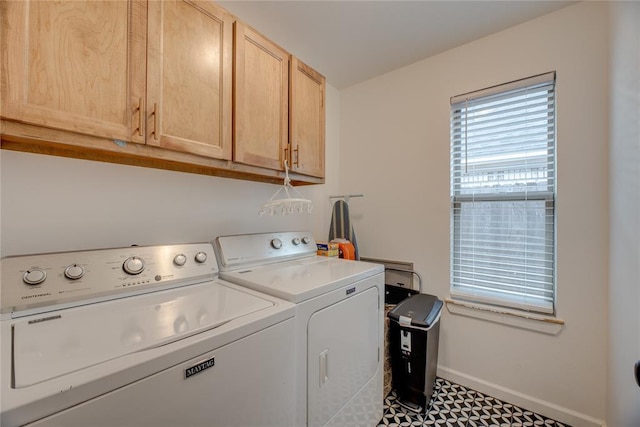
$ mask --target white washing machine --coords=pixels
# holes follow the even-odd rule
[[[283,232],[217,237],[213,243],[220,268],[220,278],[296,303],[295,364],[297,378],[296,395],[296,426],[375,426],[383,416],[382,376],[383,365],[384,267],[380,265],[316,255],[316,243],[309,232]]]
[[[4,427],[21,426],[136,426],[294,426],[294,304],[217,279],[216,259],[210,243],[195,244],[125,248],[11,257],[2,259],[1,306],[0,424]]]

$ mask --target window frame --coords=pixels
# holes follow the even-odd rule
[[[499,85],[451,98],[450,121],[450,272],[450,292],[453,299],[492,305],[530,312],[555,315],[557,298],[557,213],[556,206],[557,184],[557,120],[556,75],[554,71]],[[552,137],[547,139],[547,160],[545,172],[547,176],[547,191],[500,192],[500,191],[464,194],[459,194],[462,190],[462,173],[458,174],[460,182],[454,183],[455,175],[463,166],[463,154],[454,155],[456,149],[462,150],[461,144],[463,140],[467,150],[468,138],[460,136],[463,128],[467,133],[468,125],[454,118],[462,119],[463,111],[466,118],[469,113],[468,100],[482,100],[498,96],[508,98],[510,92],[520,93],[528,88],[535,88],[543,85],[549,85],[551,89],[546,98],[552,97],[552,103],[547,110],[549,124],[547,134],[551,133]],[[462,233],[462,208],[466,203],[489,202],[507,202],[510,201],[523,201],[525,207],[529,201],[534,202],[544,201],[544,242],[551,241],[552,254],[544,256],[544,263],[551,266],[550,290],[552,295],[550,303],[527,304],[525,295],[510,297],[509,292],[485,289],[478,293],[464,292],[460,287],[472,288],[472,285],[456,284],[455,275],[464,273],[461,263],[456,271],[456,260],[462,260],[461,252],[456,259],[456,250],[463,245],[455,243]],[[551,223],[546,222],[548,217],[552,219]],[[544,290],[548,283],[539,288]],[[454,137],[456,130],[459,135]],[[468,160],[465,152],[465,162]],[[551,210],[549,216],[546,210]]]

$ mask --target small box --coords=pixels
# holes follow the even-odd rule
[[[329,243],[321,242],[317,244],[317,255],[324,256],[335,257],[339,256],[339,248],[338,243]]]

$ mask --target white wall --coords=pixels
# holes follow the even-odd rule
[[[444,312],[442,316],[438,373],[465,379],[467,383],[539,410],[574,425],[596,425],[605,418],[607,346],[608,221],[608,9],[605,2],[580,3],[341,91],[340,190],[344,192],[363,192],[367,196],[350,204],[363,256],[413,261],[426,282],[425,291],[446,299],[449,295],[449,97],[551,70],[557,71],[557,146],[558,168],[557,227],[558,231],[557,315],[567,323],[558,335],[549,335]]]
[[[287,230],[311,230],[316,239],[326,239],[331,215],[328,195],[335,193],[337,186],[339,119],[339,96],[337,90],[327,86],[326,183],[321,185],[298,187],[303,195],[314,200],[315,209],[311,215],[259,216],[258,209],[279,189],[277,185],[144,168],[7,151],[0,151],[1,256],[44,252],[101,248],[110,247],[208,241],[219,235]]]
[[[633,378],[633,365],[640,357],[640,2],[612,2],[611,25],[611,101],[610,122],[611,126],[610,193],[610,275],[609,318],[610,325],[607,418],[607,426],[640,426],[640,390]]]

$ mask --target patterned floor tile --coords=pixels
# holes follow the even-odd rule
[[[384,399],[384,415],[377,427],[418,427],[431,426],[456,427],[572,427],[536,413],[500,400],[467,387],[438,377],[435,382],[432,396],[424,414],[419,414],[409,410],[399,404],[394,390]]]

